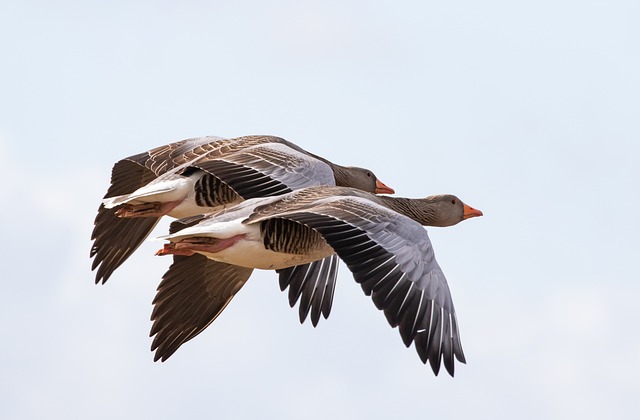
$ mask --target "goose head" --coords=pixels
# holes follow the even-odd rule
[[[334,167],[334,171],[336,182],[336,186],[341,186],[354,188],[368,192],[378,194],[392,194],[396,192],[393,189],[387,186],[379,180],[373,172],[367,169],[358,167]]]
[[[442,227],[451,226],[469,218],[481,216],[484,214],[481,211],[473,208],[465,203],[454,195],[448,194],[427,197],[421,200],[425,203],[425,214],[428,218],[428,223],[422,223],[426,225]]]

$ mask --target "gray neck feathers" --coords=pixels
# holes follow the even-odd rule
[[[434,200],[428,198],[417,199],[398,197],[380,196],[376,196],[380,203],[387,207],[412,219],[424,226],[441,226],[437,216],[436,208]]]
[[[347,168],[332,163],[327,161],[324,162],[329,165],[333,171],[335,179],[336,186],[350,186],[349,177],[348,173]]]

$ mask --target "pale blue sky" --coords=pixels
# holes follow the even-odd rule
[[[0,418],[213,418],[344,419],[398,418],[501,419],[628,418],[637,411],[640,370],[637,302],[640,291],[637,272],[639,223],[634,211],[640,207],[640,4],[636,1],[488,1],[480,2],[368,1],[48,2],[8,0],[0,5],[0,192],[4,198],[0,310]],[[88,256],[93,218],[108,185],[111,167],[118,159],[168,142],[200,135],[238,136],[250,134],[277,134],[337,163],[370,167],[400,195],[416,197],[451,192],[486,214],[448,229],[429,229],[436,253],[452,289],[468,365],[456,365],[456,377],[435,376],[401,340],[342,265],[331,317],[316,328],[300,324],[271,272],[257,272],[215,323],[163,364],[153,362],[149,338],[151,303],[157,284],[171,260],[152,256],[159,243],[147,243],[103,286],[95,286]]]

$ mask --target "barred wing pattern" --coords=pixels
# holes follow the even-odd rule
[[[283,218],[303,224],[318,231],[346,264],[367,295],[371,296],[376,307],[383,311],[390,325],[398,328],[404,344],[408,347],[413,342],[423,364],[428,362],[437,376],[442,362],[450,375],[454,375],[454,357],[464,364],[465,360],[460,340],[458,326],[450,291],[443,273],[436,261],[431,243],[425,229],[416,222],[369,200],[358,197],[320,197],[315,205],[307,201],[297,208],[294,204],[278,206],[278,202],[260,207],[244,223],[252,223],[271,218]]]
[[[201,157],[226,145],[236,143],[237,139],[225,139],[221,137],[211,136],[206,136],[183,140],[155,148],[145,152],[123,159],[137,163],[149,169],[158,176],[171,171],[178,167]],[[107,197],[113,196],[109,194]]]

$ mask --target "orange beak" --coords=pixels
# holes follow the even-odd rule
[[[376,185],[374,191],[375,194],[394,194],[395,192],[393,189],[387,186],[379,180],[376,179]]]
[[[477,210],[465,204],[464,203],[463,209],[464,207],[463,220],[474,217],[483,216],[483,213],[479,210]]]

